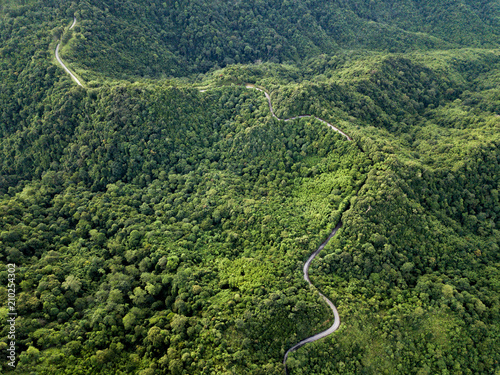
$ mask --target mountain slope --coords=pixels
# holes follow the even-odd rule
[[[498,19],[500,12],[493,1],[475,7],[476,2],[453,1],[438,5],[430,1],[380,1],[376,2],[342,1],[312,1],[300,2],[276,0],[265,2],[252,1],[221,3],[217,1],[194,1],[168,2],[150,1],[142,3],[128,1],[82,2],[70,8],[82,21],[80,29],[75,30],[76,37],[69,54],[73,62],[85,69],[104,72],[109,76],[176,76],[206,71],[214,67],[237,63],[252,63],[258,60],[275,62],[296,61],[324,53],[330,54],[345,49],[366,49],[395,52],[403,52],[418,49],[438,49],[469,46],[498,47]]]
[[[499,170],[500,52],[496,49],[497,11],[494,1],[453,1],[434,3],[425,1],[231,2],[84,1],[69,3],[32,1],[3,3],[0,12],[0,264],[16,263],[16,370],[2,362],[2,373],[137,374],[283,374],[283,355],[290,346],[332,325],[331,312],[302,278],[303,263],[341,220],[343,227],[310,266],[311,281],[337,305],[342,324],[335,334],[299,349],[287,360],[291,374],[428,374],[432,373],[491,374],[500,371],[500,298]],[[352,143],[311,117],[284,122],[272,117],[266,96],[248,85],[267,88],[275,112],[281,119],[307,114],[326,120],[351,136]],[[60,40],[63,60],[87,83],[79,88],[55,61],[54,48]],[[0,326],[0,349],[8,349],[9,325]],[[0,296],[7,301],[7,271],[0,271]],[[73,31],[67,30],[75,13],[78,21]],[[0,316],[5,323],[8,311],[2,304]]]

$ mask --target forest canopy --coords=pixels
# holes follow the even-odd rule
[[[303,279],[303,263],[341,221],[342,228],[313,262],[310,270],[311,282],[337,305],[342,324],[335,334],[293,352],[288,359],[289,374],[497,374],[500,370],[500,283],[499,180],[500,90],[499,9],[495,1],[460,0],[441,3],[426,1],[257,1],[235,2],[201,1],[4,1],[0,6],[0,298],[7,302],[8,264],[16,263],[16,369],[2,361],[1,372],[51,374],[283,374],[283,353],[297,342],[330,326],[334,317],[318,295]],[[2,303],[0,310],[0,348],[4,354],[9,346],[8,306]],[[55,60],[54,49],[60,41],[62,58],[85,85],[77,86]],[[284,122],[271,115],[265,94],[246,85],[266,88],[277,117],[311,116]],[[354,140],[349,141],[313,116],[338,127]]]

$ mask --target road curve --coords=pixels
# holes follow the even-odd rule
[[[329,307],[332,311],[334,316],[334,321],[332,325],[327,329],[319,333],[305,339],[296,344],[292,348],[288,349],[284,356],[283,363],[285,370],[285,374],[289,374],[286,366],[286,362],[289,354],[304,345],[318,340],[327,336],[331,334],[337,330],[340,326],[340,317],[337,310],[335,305],[324,295],[318,291],[319,294]],[[309,269],[310,265],[313,260],[326,245],[330,240],[335,235],[342,225],[340,221],[338,225],[337,225],[329,236],[308,259],[304,265],[303,270],[305,282],[306,280],[310,286],[314,287],[309,278]]]
[[[306,344],[316,341],[329,335],[336,331],[340,326],[340,318],[336,306],[324,295],[318,291],[319,294],[333,312],[334,318],[333,324],[327,329],[303,340],[296,344],[286,351],[284,356],[283,363],[286,375],[288,374],[286,363],[289,354]],[[248,83],[245,88],[251,88],[256,89],[264,93],[268,101],[270,112],[276,119],[284,121],[289,121],[300,118],[312,117],[327,125],[331,128],[345,137],[348,141],[352,141],[352,138],[342,131],[324,120],[312,115],[302,115],[286,119],[281,119],[275,115],[272,105],[270,96],[266,91]],[[304,278],[312,288],[314,286],[309,279],[309,268],[311,263],[318,254],[335,235],[342,225],[340,221],[328,237],[306,261],[303,268]]]
[[[335,306],[328,298],[318,291],[319,294],[333,312],[334,317],[334,321],[331,327],[319,333],[305,339],[296,344],[287,351],[284,356],[283,362],[286,374],[288,374],[286,363],[289,354],[304,345],[318,340],[327,336],[336,331],[340,326],[340,317]],[[252,88],[260,91],[264,93],[268,101],[270,112],[274,118],[284,121],[290,121],[296,119],[310,117],[314,118],[328,126],[345,137],[348,141],[352,141],[352,138],[336,127],[322,119],[312,115],[302,115],[285,119],[280,119],[274,112],[269,93],[262,89],[248,83],[245,88]],[[329,236],[307,260],[305,263],[303,268],[304,278],[310,286],[314,287],[309,278],[309,268],[311,263],[318,254],[335,235],[342,225],[340,221]],[[76,76],[68,69],[59,56],[60,43],[58,43],[55,50],[55,56],[57,60],[62,67],[79,86],[83,87],[83,86]],[[76,24],[76,17],[74,17],[73,22],[69,29],[70,31]],[[207,89],[200,89],[200,92],[205,92]]]
[[[55,52],[55,56],[57,60],[62,67],[70,76],[79,86],[83,87],[83,86],[76,76],[71,72],[63,62],[59,55],[60,42],[59,42],[56,47]],[[69,29],[71,29],[75,26],[76,22],[76,18],[75,16],[72,24]]]
[[[333,125],[324,120],[313,115],[302,115],[285,119],[282,119],[276,116],[273,109],[271,101],[271,98],[268,92],[251,84],[247,84],[245,88],[252,88],[260,91],[264,93],[268,101],[270,111],[273,117],[279,120],[285,121],[289,121],[300,118],[305,118],[310,117],[314,118],[330,127],[330,128],[344,136],[347,140],[352,141],[352,138],[350,137],[345,133]]]

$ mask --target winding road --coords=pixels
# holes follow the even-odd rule
[[[57,60],[62,67],[70,76],[79,86],[83,87],[83,86],[76,76],[69,70],[62,60],[59,55],[60,42],[59,42],[56,47],[55,52],[55,56]],[[76,22],[76,18],[75,16],[72,24],[69,29],[70,30],[75,26]]]
[[[273,117],[279,120],[285,121],[290,121],[295,119],[312,117],[325,124],[337,132],[344,136],[347,140],[352,141],[352,138],[350,137],[345,133],[336,127],[324,120],[313,115],[302,115],[285,119],[280,119],[282,118],[277,117],[272,106],[271,99],[269,93],[262,89],[255,86],[255,85],[248,84],[247,83],[246,88],[252,88],[260,91],[264,93],[268,101],[270,111]]]
[[[303,340],[293,346],[287,350],[284,356],[283,363],[286,375],[288,375],[288,372],[286,362],[290,353],[309,343],[316,341],[329,335],[336,331],[340,326],[340,318],[336,306],[324,295],[318,291],[319,294],[333,312],[334,318],[333,324],[327,329]],[[262,89],[248,83],[245,88],[250,88],[258,90],[264,93],[268,101],[270,112],[274,118],[284,121],[289,121],[300,118],[312,117],[325,124],[345,137],[348,141],[352,141],[352,138],[336,127],[322,119],[312,115],[302,115],[285,119],[281,119],[275,115],[271,100],[269,93]],[[314,286],[309,279],[309,270],[311,263],[314,259],[334,236],[341,227],[343,223],[339,222],[328,237],[306,261],[303,268],[304,278],[312,288]]]
[[[285,374],[288,374],[286,363],[289,354],[304,345],[318,340],[327,336],[331,334],[337,330],[340,326],[340,317],[337,310],[335,305],[324,295],[318,291],[319,294],[329,307],[332,311],[334,316],[334,321],[332,325],[327,329],[319,333],[309,337],[299,342],[289,349],[287,351],[284,356],[283,363],[285,370]],[[310,265],[313,260],[326,245],[332,237],[334,237],[338,230],[343,225],[340,221],[338,225],[337,225],[329,236],[308,259],[305,263],[303,268],[304,278],[310,286],[314,287],[309,278],[309,269]]]
[[[334,318],[333,324],[327,329],[303,340],[296,344],[286,351],[283,361],[285,372],[287,375],[288,373],[286,362],[290,353],[296,350],[306,344],[316,341],[329,335],[336,331],[340,326],[340,317],[334,304],[324,295],[318,291],[319,294],[333,312]],[[348,141],[352,141],[352,138],[338,128],[324,120],[313,115],[302,115],[285,119],[281,119],[277,117],[272,106],[271,98],[268,92],[263,89],[247,83],[246,88],[255,89],[264,93],[269,105],[269,109],[272,116],[279,120],[286,121],[290,121],[295,119],[311,117],[325,124],[335,131],[345,137]],[[340,221],[328,237],[306,261],[303,268],[304,278],[312,288],[314,286],[309,279],[309,270],[311,263],[314,259],[327,244],[336,234],[343,224]],[[76,76],[70,71],[60,58],[59,53],[60,43],[58,43],[55,50],[55,56],[57,60],[62,67],[79,86],[83,87],[83,86]],[[76,25],[76,18],[75,16],[73,22],[69,29],[70,30]],[[199,92],[204,92],[208,89],[200,89]]]

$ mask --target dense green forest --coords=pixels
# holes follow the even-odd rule
[[[429,0],[380,0],[306,1],[286,0],[221,2],[209,0],[172,1],[146,0],[137,1],[113,0],[104,2],[99,0],[74,1],[63,4],[55,0],[46,0],[43,7],[50,15],[40,9],[39,5],[32,1],[33,6],[16,8],[5,12],[11,17],[3,21],[7,31],[16,32],[24,26],[26,30],[39,26],[31,24],[48,16],[57,22],[44,29],[59,37],[66,20],[76,16],[81,22],[65,36],[68,61],[84,75],[92,77],[98,74],[107,78],[156,77],[183,76],[195,73],[203,73],[214,67],[263,61],[301,64],[305,59],[325,53],[330,55],[346,50],[371,50],[391,53],[471,47],[497,48],[500,34],[500,8],[496,1],[454,0],[439,4]]]
[[[456,0],[438,3],[425,0],[375,1],[248,1],[244,2],[127,0],[44,1],[28,0],[0,2],[0,349],[5,354],[10,344],[7,301],[10,263],[16,263],[16,368],[1,360],[1,372],[25,374],[283,374],[283,355],[293,344],[330,326],[334,316],[302,276],[303,263],[340,221],[344,225],[314,261],[310,270],[311,281],[337,305],[342,323],[337,333],[292,352],[287,362],[290,374],[500,374],[500,152],[500,52],[498,45],[500,10],[496,1]],[[312,117],[283,122],[272,117],[264,93],[244,87],[248,82],[268,90],[277,116],[283,118],[307,114],[326,120],[350,135],[351,142]],[[60,40],[63,60],[86,84],[78,87],[55,60],[54,48]],[[69,31],[74,15],[78,21]]]

